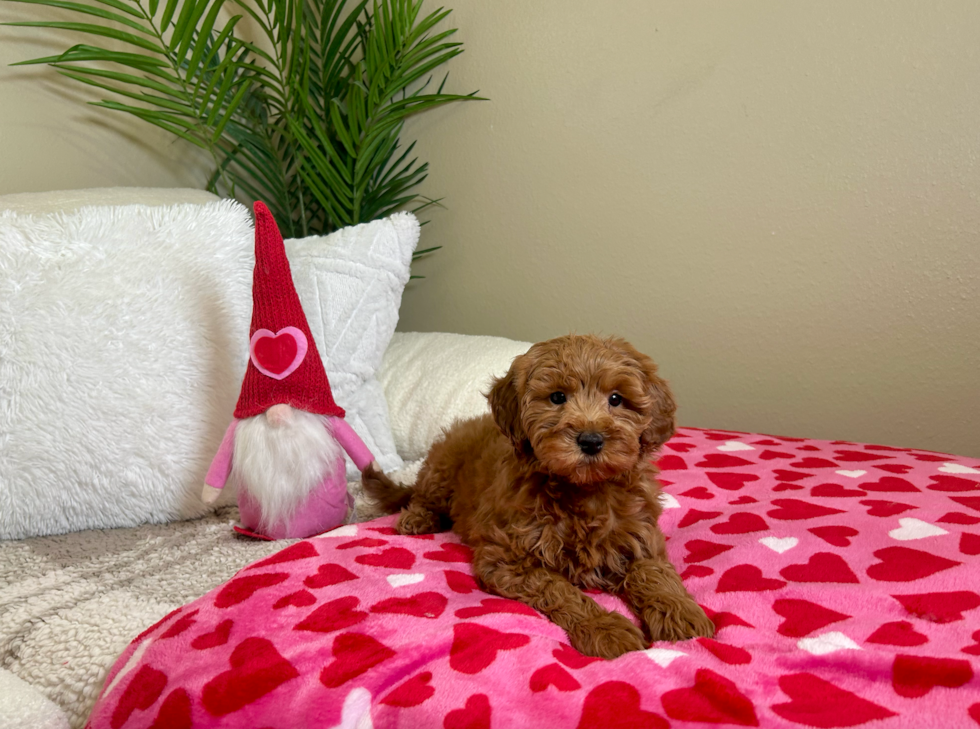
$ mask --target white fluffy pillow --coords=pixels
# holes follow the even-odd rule
[[[490,412],[485,395],[493,378],[505,374],[515,357],[526,352],[532,344],[498,337],[464,335],[445,333],[395,333],[391,341],[378,374],[388,404],[395,443],[399,453],[405,460],[416,460],[424,457],[432,443],[444,429],[456,420],[469,418]]]
[[[51,212],[63,198],[68,209],[77,207],[77,195],[60,193],[0,198],[0,538],[15,538],[93,528],[117,527],[195,517],[208,510],[199,499],[201,482],[234,410],[247,358],[254,237],[249,211],[234,201],[174,205],[175,195],[104,190],[105,199],[127,203],[143,198],[162,205],[83,206],[72,212]],[[393,329],[420,227],[412,215],[401,214],[319,238],[287,241],[294,279],[338,403],[347,409],[348,419],[387,470],[401,466],[390,431],[383,393],[374,376]],[[183,191],[196,203],[205,200],[198,191]],[[92,190],[80,203],[86,204],[101,193]]]

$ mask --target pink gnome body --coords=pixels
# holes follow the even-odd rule
[[[347,490],[345,451],[361,471],[373,462],[372,453],[344,419],[345,411],[334,402],[330,386],[293,283],[281,235],[270,212],[262,202],[255,202],[255,266],[253,274],[253,306],[248,364],[235,414],[206,476],[202,499],[211,503],[229,480],[236,484],[242,532],[267,539],[304,538],[335,528],[345,522],[352,503]]]

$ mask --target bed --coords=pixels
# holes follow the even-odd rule
[[[563,631],[523,604],[482,593],[472,577],[469,550],[451,534],[407,538],[394,533],[392,516],[351,525],[293,544],[238,571],[231,579],[171,613],[139,635],[116,661],[87,725],[93,729],[139,729],[149,727],[666,727],[670,726],[955,727],[980,724],[980,462],[941,454],[868,445],[683,428],[667,444],[659,461],[664,485],[662,525],[673,561],[717,628],[715,638],[654,646],[609,662],[583,656],[569,647]],[[616,597],[594,595],[604,606],[629,614]]]

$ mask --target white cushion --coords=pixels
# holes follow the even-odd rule
[[[69,729],[69,721],[63,710],[38,690],[8,671],[0,668],[0,727],[7,729]]]
[[[497,337],[464,335],[445,333],[414,333],[397,333],[393,336],[378,374],[388,405],[395,444],[400,455],[407,461],[423,458],[434,440],[454,421],[474,417],[489,412],[486,394],[493,378],[505,374],[514,358],[527,351],[531,343]]]
[[[57,194],[39,195],[36,206],[20,195],[15,206],[0,197],[0,538],[16,538],[84,529],[127,526],[199,516],[210,509],[199,501],[200,485],[234,409],[247,361],[254,237],[250,213],[235,201],[151,205],[87,206],[68,212],[26,214],[26,210],[57,207]],[[336,232],[322,240],[287,241],[294,277],[338,403],[385,469],[401,466],[386,420],[387,414],[381,388],[373,377],[393,328],[418,233],[418,221],[408,215]],[[234,497],[230,488],[218,504]]]

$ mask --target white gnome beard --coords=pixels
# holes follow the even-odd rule
[[[231,475],[240,489],[244,488],[260,507],[261,517],[260,528],[269,528],[284,520],[289,520],[306,497],[336,468],[344,453],[330,431],[325,417],[293,409],[291,421],[272,426],[264,414],[242,420],[236,427]]]

